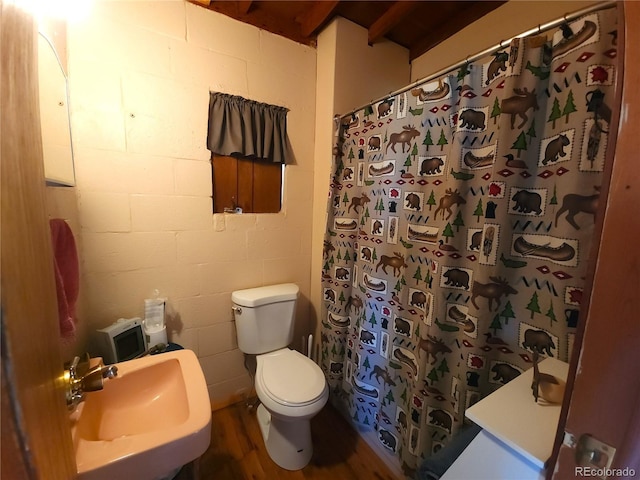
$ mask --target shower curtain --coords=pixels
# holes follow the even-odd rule
[[[515,39],[507,47],[440,78],[368,106],[337,121],[325,240],[323,250],[321,364],[330,383],[333,403],[347,413],[359,429],[372,429],[382,446],[398,456],[405,473],[410,476],[421,460],[441,449],[463,424],[465,409],[532,366],[532,352],[567,361],[572,350],[608,142],[616,69],[616,11],[611,8],[587,15],[548,35]]]

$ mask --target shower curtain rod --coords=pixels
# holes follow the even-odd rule
[[[427,76],[399,89],[341,115],[335,115],[339,118],[343,118],[389,97],[398,95],[437,78],[445,74],[455,70],[465,65],[473,62],[498,50],[506,47],[513,39],[518,38],[526,37],[533,34],[538,34],[566,23],[574,20],[584,15],[601,10],[614,7],[617,2],[613,0],[590,6],[566,15],[558,19],[537,26],[523,33],[502,41],[500,43],[475,54],[432,74]]]

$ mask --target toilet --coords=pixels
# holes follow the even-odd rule
[[[310,462],[313,451],[310,428],[310,419],[322,409],[328,400],[329,390],[322,370],[311,359],[288,347],[293,338],[295,306],[299,290],[296,284],[282,284],[236,291],[232,293],[232,298],[239,349],[246,354],[256,354],[255,390],[261,403],[257,410],[257,417],[268,454],[277,465],[288,470],[299,470]]]

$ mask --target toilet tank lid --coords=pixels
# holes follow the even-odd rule
[[[296,300],[300,288],[295,284],[290,283],[288,284],[283,284],[267,286],[236,291],[232,292],[232,303],[247,307],[256,307],[272,303],[287,301]]]

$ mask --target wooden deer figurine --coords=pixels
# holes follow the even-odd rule
[[[534,399],[537,404],[539,397],[549,404],[557,404],[562,403],[566,383],[552,375],[543,373],[540,372],[538,367],[539,356],[537,349],[534,349],[533,354],[533,367],[534,371],[533,375],[532,388]]]

